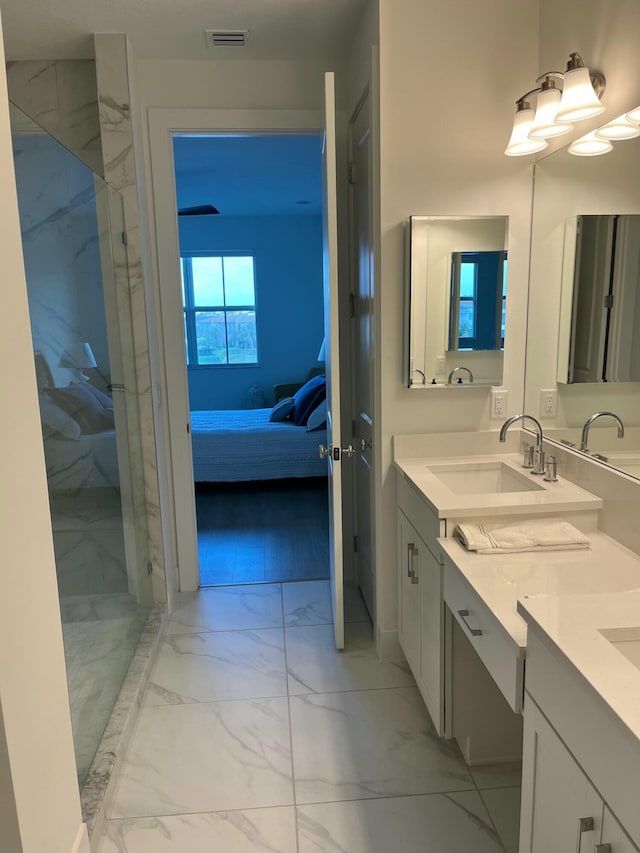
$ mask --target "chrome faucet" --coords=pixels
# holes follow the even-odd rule
[[[533,465],[531,473],[538,475],[545,473],[545,454],[542,448],[542,439],[543,441],[542,427],[537,419],[526,414],[520,414],[511,417],[504,422],[501,428],[499,439],[501,443],[505,442],[508,429],[514,423],[521,420],[526,420],[530,421],[535,425],[536,431],[536,445],[534,454]]]
[[[449,374],[447,384],[452,384],[452,379],[457,372],[462,370],[467,372],[469,376],[469,383],[472,384],[474,380],[473,379],[473,375],[470,369],[462,366],[458,366],[453,369]],[[460,377],[457,381],[462,385],[462,380]]]
[[[416,372],[422,377],[421,385],[426,385],[426,377],[425,373],[421,370],[416,368],[414,368],[411,373]]]
[[[619,416],[612,412],[605,411],[593,414],[585,423],[582,429],[582,434],[581,438],[580,451],[588,453],[588,436],[590,428],[595,421],[602,417],[609,417],[615,420],[618,426],[617,433],[618,440],[624,438],[624,426]]]

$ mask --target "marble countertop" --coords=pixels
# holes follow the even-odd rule
[[[521,455],[517,453],[485,453],[480,455],[413,457],[394,456],[394,464],[420,491],[426,502],[440,518],[486,517],[503,515],[546,514],[567,511],[598,509],[602,507],[602,499],[575,485],[560,475],[557,482],[546,482],[542,476],[533,477],[521,464]],[[481,465],[487,463],[503,463],[517,477],[531,477],[540,490],[493,493],[469,494],[456,493],[446,486],[429,467],[442,466],[467,468],[473,464]]]
[[[640,568],[635,589],[625,592],[613,592],[607,595],[599,594],[574,595],[569,597],[525,596],[517,605],[520,618],[545,636],[583,677],[632,734],[640,741],[640,669],[624,656],[601,632],[624,635],[623,629],[629,629],[640,640]],[[607,575],[614,565],[607,563]],[[592,594],[598,590],[584,590]],[[635,557],[640,566],[640,557]]]
[[[527,624],[520,614],[518,600],[530,596],[542,596],[538,599],[526,598],[526,605],[535,604],[534,613],[546,606],[552,613],[559,596],[589,595],[595,603],[613,592],[618,600],[623,600],[627,590],[639,590],[634,624],[640,626],[640,557],[599,531],[588,531],[591,549],[540,553],[528,552],[516,554],[482,555],[467,551],[456,539],[442,538],[437,540],[444,553],[448,555],[468,582],[491,610],[502,627],[521,648],[525,649],[527,640]],[[631,666],[603,637],[602,642]],[[580,611],[578,607],[575,611],[576,623],[580,621]],[[640,727],[640,689],[638,695],[638,710]],[[603,622],[600,627],[609,627]]]

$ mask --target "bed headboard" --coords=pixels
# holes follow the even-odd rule
[[[39,391],[49,387],[54,387],[54,382],[52,373],[46,358],[41,351],[35,351],[34,354],[37,384],[37,386]]]

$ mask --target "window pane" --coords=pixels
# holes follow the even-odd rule
[[[254,271],[253,257],[240,257],[230,256],[224,258],[225,305],[230,306],[255,306]]]
[[[475,338],[475,305],[473,300],[461,300],[459,310],[459,338]]]
[[[227,364],[226,338],[225,331],[225,311],[213,311],[209,312],[199,311],[195,313],[196,336],[198,364]]]
[[[183,307],[186,307],[186,301],[185,278],[186,278],[185,273],[185,268],[186,260],[181,257],[180,267],[181,279],[182,293]]]
[[[224,302],[222,278],[222,258],[218,257],[191,257],[194,301],[195,306],[223,306]]]
[[[472,262],[462,262],[460,269],[460,297],[475,298],[475,288],[477,269],[477,265]]]
[[[257,345],[255,311],[227,311],[227,329],[230,364],[257,363]]]
[[[184,327],[185,349],[187,366],[189,366],[190,361],[189,354],[189,350],[187,330],[187,317],[186,312],[183,313]]]

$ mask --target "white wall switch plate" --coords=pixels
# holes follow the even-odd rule
[[[446,371],[446,360],[445,356],[436,357],[435,361],[436,375],[444,375]]]
[[[552,418],[557,416],[557,389],[545,389],[540,391],[540,401],[539,416],[542,418]]]
[[[490,415],[491,419],[506,419],[508,410],[508,392],[500,388],[493,388],[490,393]]]

